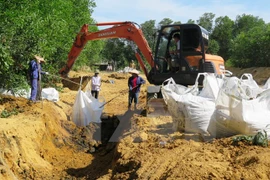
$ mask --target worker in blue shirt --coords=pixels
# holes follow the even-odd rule
[[[41,87],[40,83],[41,79],[41,74],[50,74],[47,72],[42,71],[41,64],[45,62],[44,58],[41,57],[37,55],[34,55],[35,59],[32,60],[29,65],[29,71],[31,86],[31,92],[30,101],[37,102],[35,101],[40,100],[41,96]]]
[[[129,73],[133,75],[128,79],[129,94],[128,101],[128,108],[129,110],[134,99],[134,108],[136,111],[137,107],[138,101],[140,89],[141,85],[145,83],[145,80],[141,77],[139,75],[139,71],[138,71],[135,69],[134,69],[129,72]]]

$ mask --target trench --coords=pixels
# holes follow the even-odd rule
[[[95,131],[92,137],[100,142],[98,146],[95,146],[95,148],[94,152],[87,152],[92,154],[94,158],[93,159],[90,164],[83,168],[75,169],[76,168],[71,168],[66,170],[67,173],[69,178],[71,177],[77,179],[97,179],[103,176],[108,174],[109,169],[111,169],[115,160],[115,151],[117,144],[117,142],[110,142],[110,139],[114,133],[119,124],[119,120],[117,116],[102,116],[101,119],[101,123],[97,124],[95,124]]]

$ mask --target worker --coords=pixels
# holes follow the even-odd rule
[[[177,72],[179,69],[179,61],[178,63],[180,56],[180,34],[177,33],[173,35],[174,43],[175,41],[176,46],[175,50],[171,51],[170,50],[171,57],[172,55],[170,62],[170,64],[172,72]]]
[[[44,58],[40,57],[42,56],[34,55],[34,58],[36,59],[31,60],[29,64],[29,73],[31,85],[31,92],[30,101],[35,102],[41,99],[41,83],[40,85],[41,79],[41,74],[50,74],[47,72],[42,71],[42,69],[41,64],[45,62]]]
[[[133,69],[137,69],[136,68],[134,61],[135,60],[131,60],[130,65],[129,67]]]
[[[95,73],[91,80],[91,92],[92,96],[96,98],[97,99],[98,99],[99,93],[100,89],[101,90],[100,86],[101,88],[101,77],[99,75],[99,70],[95,70]]]
[[[138,109],[137,108],[138,101],[140,90],[141,85],[144,84],[145,84],[145,80],[141,77],[139,75],[139,71],[138,71],[135,69],[134,69],[129,72],[132,76],[128,79],[128,86],[129,90],[128,103],[128,108],[130,111],[133,100],[134,102],[134,110]]]
[[[176,44],[176,49],[174,53],[177,54],[179,54],[180,50],[180,34],[176,33],[178,34],[174,34],[173,37],[174,40]]]

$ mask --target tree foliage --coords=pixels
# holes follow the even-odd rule
[[[264,26],[265,23],[261,18],[253,16],[254,15],[248,15],[244,14],[242,15],[238,15],[236,18],[234,25],[233,34],[235,38],[238,34],[239,34],[243,32],[247,32],[254,27],[259,26]]]
[[[0,1],[0,16],[1,20],[0,25],[0,49],[1,55],[0,64],[3,68],[0,74],[4,74],[3,79],[0,84],[0,87],[11,89],[26,85],[26,74],[28,66],[28,62],[32,59],[34,54],[38,54],[44,57],[46,60],[45,68],[53,72],[57,72],[65,63],[70,49],[76,34],[82,25],[86,23],[90,23],[94,21],[91,17],[95,4],[93,0],[56,0],[52,1],[48,0],[27,0],[23,1]],[[92,28],[92,30],[97,30],[97,28]],[[95,54],[97,52],[91,52]]]
[[[102,55],[106,61],[113,61],[117,64],[117,68],[123,68],[129,64],[131,60],[133,60],[136,58],[133,50],[132,49],[132,45],[131,47],[130,42],[128,43],[127,44],[128,40],[124,39],[107,39],[109,40],[105,40],[105,44],[104,48],[102,52]]]
[[[157,31],[155,25],[155,20],[151,20],[147,21],[141,24],[141,27],[145,37],[149,45],[153,50],[154,48],[155,43],[155,39],[156,31]]]
[[[210,13],[204,13],[199,19],[198,21],[197,19],[197,24],[198,24],[203,27],[210,32],[212,31],[213,26],[213,22],[215,15],[216,14]]]
[[[233,26],[234,22],[227,16],[223,17],[218,17],[215,21],[215,28],[214,28],[212,33],[211,34],[210,39],[212,39],[218,42],[219,48],[218,52],[216,53],[218,54],[224,58],[225,60],[229,58],[230,56],[229,51],[230,43],[231,45]]]
[[[234,40],[231,47],[231,62],[234,66],[246,68],[247,67],[251,67],[270,66],[270,61],[269,59],[270,55],[269,51],[270,45],[270,24],[267,24],[262,27],[260,26],[256,26],[251,29],[247,32],[243,32],[238,35]]]

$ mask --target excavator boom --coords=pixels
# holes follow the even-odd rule
[[[66,77],[74,64],[77,58],[81,52],[88,41],[92,40],[96,40],[112,38],[124,38],[128,40],[133,41],[138,47],[141,52],[144,56],[150,66],[154,68],[154,62],[151,50],[143,34],[141,29],[135,23],[126,21],[128,22],[116,22],[104,23],[90,24],[97,26],[112,26],[112,27],[95,32],[88,32],[88,24],[84,24],[79,32],[76,37],[72,47],[68,55],[68,59],[66,64],[59,72],[62,77]],[[148,72],[138,52],[136,50],[135,54],[140,65],[146,76],[148,76]]]

